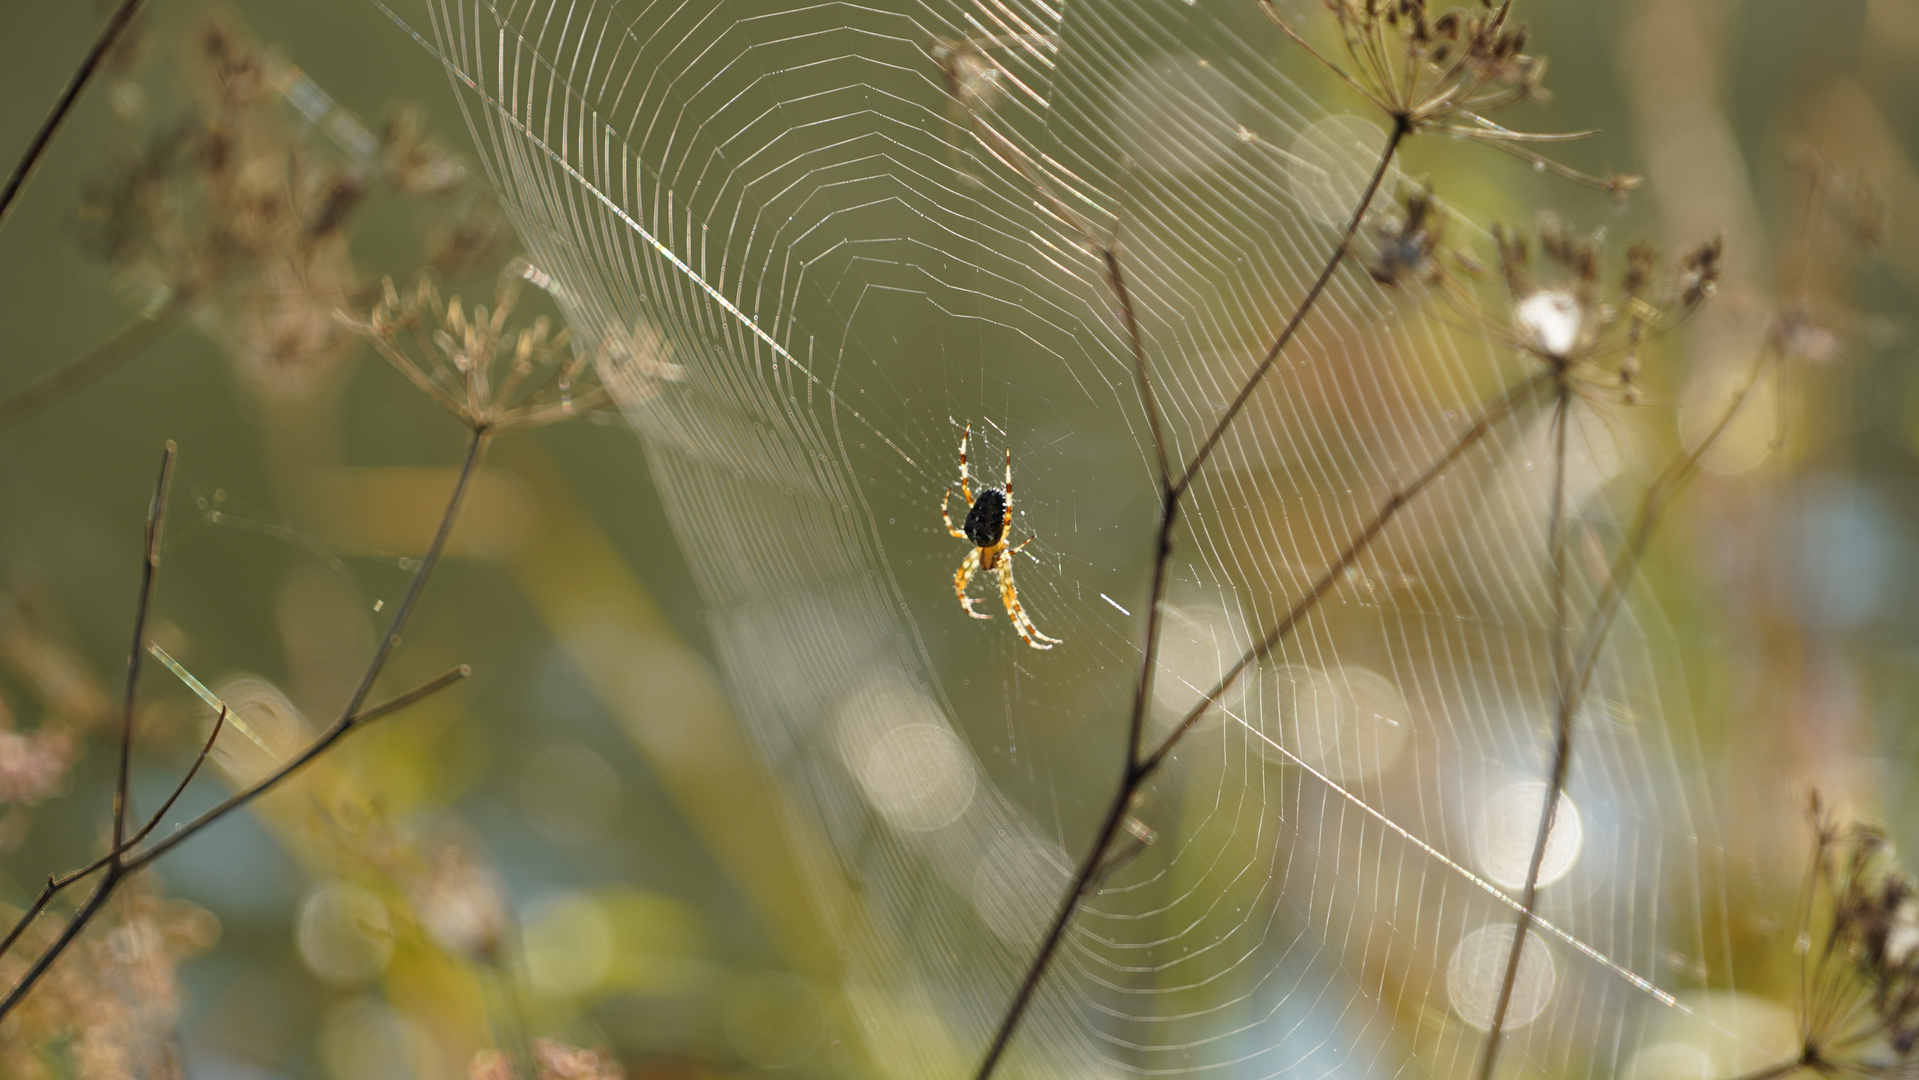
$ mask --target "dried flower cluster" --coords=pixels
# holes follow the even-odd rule
[[[1486,114],[1518,102],[1545,100],[1545,60],[1527,53],[1528,28],[1511,20],[1511,0],[1496,6],[1485,0],[1476,9],[1454,8],[1435,15],[1427,0],[1324,0],[1339,31],[1346,64],[1337,63],[1308,41],[1274,6],[1273,0],[1259,0],[1267,16],[1295,42],[1408,135],[1430,130],[1486,141],[1539,167],[1622,196],[1640,184],[1634,176],[1592,177],[1525,150],[1520,143],[1568,141],[1588,137],[1594,132],[1541,134],[1512,131],[1488,119]]]
[[[1480,267],[1469,256],[1444,249],[1444,216],[1427,189],[1409,193],[1399,216],[1374,228],[1377,253],[1367,264],[1368,273],[1382,286],[1426,290],[1437,294],[1452,314],[1537,360],[1575,392],[1587,395],[1616,389],[1629,404],[1639,398],[1642,347],[1651,334],[1676,322],[1714,295],[1721,270],[1721,243],[1717,239],[1695,248],[1670,267],[1662,268],[1654,248],[1642,241],[1628,250],[1625,269],[1610,290],[1603,279],[1605,260],[1601,234],[1580,235],[1552,215],[1541,215],[1535,241],[1523,233],[1495,224],[1493,234],[1510,307],[1503,317],[1478,300],[1453,267],[1475,274]],[[1543,260],[1546,275],[1535,274],[1535,262]]]
[[[1806,922],[1797,942],[1802,956],[1801,1059],[1780,1073],[1802,1068],[1824,1075],[1885,1075],[1913,1071],[1912,1051],[1919,1045],[1919,881],[1899,866],[1891,844],[1879,828],[1865,823],[1840,824],[1814,801],[1813,816],[1816,844],[1808,880]]]
[[[534,1041],[534,1054],[537,1080],[624,1080],[625,1073],[618,1062],[605,1053],[574,1047],[558,1040],[542,1038]],[[509,1059],[498,1050],[484,1050],[475,1056],[469,1066],[469,1080],[516,1080]]]
[[[0,812],[0,853],[16,848],[30,832],[35,807],[67,789],[72,769],[84,750],[84,734],[107,714],[105,690],[68,644],[46,630],[31,598],[25,594],[0,598],[0,669],[14,693],[0,696]],[[32,727],[22,724],[31,717]]]
[[[1865,175],[1838,167],[1814,148],[1801,144],[1787,149],[1787,162],[1801,175],[1806,188],[1804,213],[1782,258],[1772,332],[1773,341],[1782,357],[1818,364],[1833,362],[1867,340],[1881,345],[1894,334],[1888,326],[1876,325],[1834,298],[1835,286],[1855,279],[1861,254],[1885,242],[1888,212],[1884,199]]]
[[[190,902],[158,896],[154,877],[141,875],[125,886],[109,910],[110,924],[96,925],[38,985],[35,992],[7,1021],[6,1038],[0,1040],[0,1074],[18,1080],[51,1080],[80,1075],[91,1080],[153,1080],[184,1075],[172,1037],[184,1003],[175,972],[178,963],[210,948],[220,936],[218,919]],[[30,959],[58,929],[57,923],[42,921],[0,963],[0,985],[11,985],[21,977]]]
[[[1495,9],[1482,2],[1482,10],[1451,9],[1434,17],[1426,0],[1324,0],[1338,28],[1350,69],[1333,63],[1299,37],[1269,4],[1263,5],[1281,27],[1382,112],[1415,130],[1444,124],[1517,101],[1543,98],[1544,61],[1526,54],[1527,27],[1510,22],[1510,0]]]
[[[331,318],[336,307],[363,303],[365,288],[351,265],[347,229],[356,213],[380,196],[424,196],[434,200],[428,263],[442,272],[465,271],[488,256],[501,229],[462,165],[422,137],[417,115],[397,112],[378,137],[340,107],[303,72],[254,46],[217,18],[200,27],[187,74],[196,98],[186,115],[164,126],[87,186],[75,215],[84,246],[116,269],[119,282],[145,313],[184,312],[238,362],[250,385],[275,396],[302,397],[350,357],[356,343]]]
[[[507,328],[525,277],[511,272],[503,276],[492,309],[479,304],[469,316],[458,295],[443,303],[429,277],[423,275],[411,295],[402,298],[390,279],[383,281],[383,297],[363,321],[340,312],[340,321],[372,343],[410,382],[473,429],[493,433],[540,426],[568,419],[601,408],[611,400],[583,353],[569,347],[570,332],[552,333],[548,316],[538,316],[529,327]]]
[[[446,952],[486,965],[498,965],[510,922],[502,887],[491,867],[466,845],[445,841],[423,853],[425,864],[408,876],[411,907],[430,939]]]
[[[1534,358],[1576,392],[1618,391],[1629,404],[1640,395],[1641,349],[1650,336],[1689,314],[1714,295],[1721,272],[1722,244],[1717,238],[1694,249],[1666,268],[1649,242],[1636,243],[1627,251],[1625,270],[1608,289],[1602,233],[1580,235],[1552,214],[1541,215],[1535,238],[1495,223],[1493,236],[1509,303],[1505,315],[1478,301],[1465,277],[1477,276],[1482,267],[1469,256],[1445,246],[1445,214],[1427,187],[1406,194],[1399,214],[1372,227],[1376,253],[1365,264],[1370,275],[1382,286],[1433,293],[1451,314]]]
[[[1524,234],[1495,225],[1500,270],[1512,302],[1505,336],[1583,394],[1616,387],[1629,403],[1639,395],[1640,348],[1650,332],[1692,311],[1714,294],[1720,270],[1721,244],[1716,239],[1689,252],[1670,270],[1661,272],[1655,250],[1645,241],[1631,246],[1615,292],[1608,295],[1601,284],[1604,260],[1600,234],[1579,235],[1553,216],[1544,215],[1537,230],[1537,251],[1554,273],[1552,280],[1541,282],[1532,275],[1533,247]]]

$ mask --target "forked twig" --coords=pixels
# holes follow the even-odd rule
[[[145,634],[159,563],[159,550],[164,520],[164,510],[170,490],[178,448],[169,440],[165,445],[160,473],[151,500],[146,522],[140,588],[136,605],[134,630],[128,656],[113,811],[111,849],[116,852],[123,850],[129,806],[130,757],[136,716],[138,679],[144,653]]]
[[[1395,120],[1378,162],[1332,255],[1264,356],[1187,465],[1174,489],[1184,493],[1219,441],[1295,335],[1349,251],[1401,144],[1411,131],[1407,120],[1400,118]]]
[[[1495,424],[1515,411],[1551,382],[1552,374],[1540,372],[1511,388],[1483,413],[1454,443],[1419,476],[1393,492],[1338,557],[1278,623],[1223,674],[1217,683],[1193,706],[1155,750],[1142,761],[1141,768],[1156,771],[1184,735],[1208,713],[1248,669],[1265,659],[1296,627],[1315,608],[1377,538],[1387,524],[1471,448],[1489,434]]]
[[[1128,774],[1130,778],[1142,762],[1144,723],[1157,666],[1161,611],[1168,582],[1173,530],[1184,495],[1220,440],[1293,338],[1351,249],[1352,243],[1409,128],[1403,122],[1396,122],[1369,181],[1339,241],[1320,272],[1225,411],[1182,470],[1179,480],[1164,486],[1145,641],[1129,724]],[[1125,793],[1128,798],[1137,787],[1136,781]],[[1183,726],[1172,737],[1175,741],[1184,731]]]
[[[993,1043],[976,1077],[980,1080],[990,1077],[1050,965],[1078,908],[1095,887],[1108,863],[1108,853],[1120,834],[1135,794],[1154,776],[1183,736],[1197,724],[1246,671],[1269,655],[1325,597],[1396,516],[1502,420],[1548,384],[1550,376],[1544,373],[1530,377],[1508,391],[1482,414],[1422,473],[1393,492],[1310,588],[1262,639],[1244,654],[1201,699],[1149,755],[1134,755],[1100,828],[1007,1011]]]
[[[132,836],[126,834],[128,755],[139,668],[164,511],[164,493],[170,480],[175,448],[169,443],[147,523],[147,559],[136,616],[135,638],[129,662],[119,779],[115,799],[113,842],[107,854],[84,867],[48,882],[40,897],[0,943],[0,954],[13,944],[58,891],[104,868],[105,877],[0,1003],[0,1021],[14,1009],[99,911],[123,880],[198,833],[282,783],[353,730],[418,701],[466,677],[471,672],[464,664],[376,706],[362,707],[400,640],[414,609],[442,555],[490,439],[490,428],[475,426],[455,487],[449,496],[432,541],[386,631],[338,719],[298,753],[261,778],[142,850],[132,849],[147,837],[206,759],[226,717],[225,711],[191,769],[154,817]]]
[[[233,795],[165,837],[127,859],[128,869],[138,869],[155,860],[202,829],[275,787],[345,735],[369,722],[415,703],[469,676],[472,669],[463,664],[372,708],[341,721],[337,721],[298,754],[255,783]]]
[[[59,892],[107,866],[119,855],[145,839],[166,815],[197,774],[208,757],[219,734],[223,730],[228,711],[223,707],[217,715],[207,738],[195,759],[168,797],[140,829],[123,843],[85,866],[58,877],[51,876],[38,897],[0,942],[0,957],[4,955]]]

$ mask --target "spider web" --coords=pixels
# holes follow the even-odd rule
[[[1203,439],[1334,245],[1386,133],[1340,110],[1251,2],[966,0],[883,7],[835,2],[776,12],[745,3],[432,0],[388,12],[445,63],[489,175],[578,338],[619,392],[709,608],[711,633],[735,706],[792,808],[791,834],[839,951],[850,1038],[884,1076],[966,1076],[985,1047],[1119,779],[1152,565],[1156,459],[1122,322],[1087,239],[1115,243],[1130,285],[1176,465]],[[1469,1074],[1493,1008],[1545,787],[1552,695],[1547,529],[1556,464],[1547,416],[1520,410],[1402,514],[1318,608],[1184,741],[1134,809],[1136,850],[1086,903],[1015,1041],[1006,1076]],[[1329,567],[1394,488],[1427,467],[1526,366],[1509,352],[1382,292],[1349,261],[1194,485],[1177,536],[1151,727],[1162,733]],[[1503,1062],[1561,1076],[1626,1072],[1680,992],[1728,978],[1707,788],[1659,623],[1643,603],[1622,613],[1578,718],[1577,747],[1510,1013]],[[969,422],[976,483],[994,483],[1013,449],[1020,599],[1058,649],[1028,650],[978,583],[991,624],[967,619],[950,591],[964,549],[937,514]],[[1565,468],[1573,611],[1589,609],[1613,533],[1606,510],[1638,476],[1630,422],[1575,411]]]

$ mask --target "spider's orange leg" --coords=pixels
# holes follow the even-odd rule
[[[1031,536],[1018,546],[1004,553],[997,563],[996,567],[1003,603],[1011,620],[1022,637],[1030,647],[1046,651],[1064,640],[1048,636],[1039,630],[1025,613],[1018,599],[1013,576],[1013,556],[1032,541]]]
[[[1006,536],[1010,530],[1013,512],[1012,507],[1012,489],[1011,450],[1009,445],[1006,450],[1005,469],[1005,509],[1001,529],[1002,539]]]
[[[974,499],[970,489],[970,476],[968,466],[968,447],[970,440],[970,422],[965,428],[959,450],[960,462],[960,480],[964,496],[968,504],[969,508]]]
[[[971,549],[963,560],[955,574],[954,580],[955,592],[964,610],[975,619],[991,619],[991,614],[979,612],[972,606],[977,602],[966,595],[966,590],[974,574],[980,566],[981,549],[976,547]]]
[[[951,520],[948,508],[951,492],[950,487],[943,490],[942,507],[942,516],[950,535],[957,539],[970,540],[964,532],[955,526]]]

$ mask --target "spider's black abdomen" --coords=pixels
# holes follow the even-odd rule
[[[990,547],[1000,542],[1004,532],[1007,501],[1005,493],[999,488],[988,488],[979,492],[964,522],[963,530],[971,542],[980,548]]]

